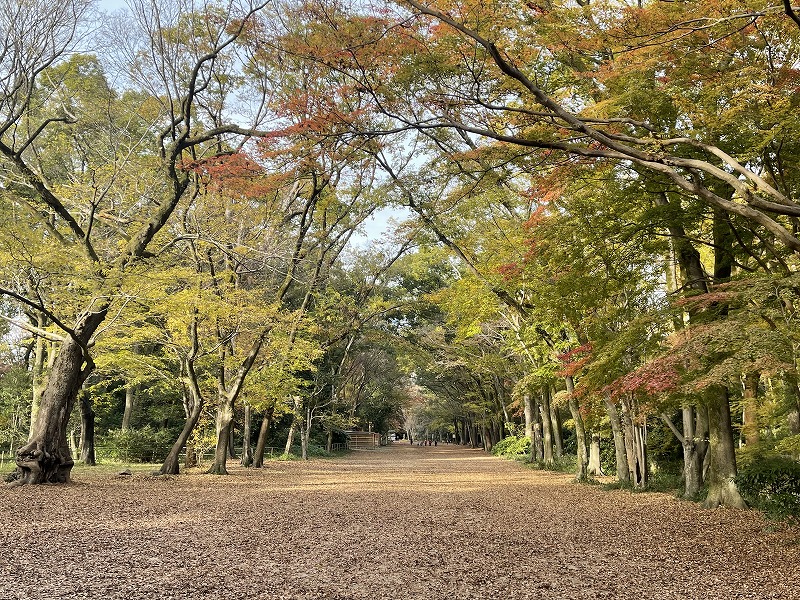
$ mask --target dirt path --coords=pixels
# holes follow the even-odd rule
[[[388,599],[501,599],[518,598],[723,599],[800,598],[800,532],[777,532],[757,514],[726,510],[708,511],[662,494],[632,494],[570,484],[568,476],[540,473],[477,451],[445,446],[422,448],[399,444],[389,449],[357,453],[343,459],[270,463],[266,470],[236,470],[227,478],[197,475],[166,479],[137,475],[127,478],[79,474],[75,484],[64,487],[0,488],[0,599],[112,598],[139,599],[263,598]]]

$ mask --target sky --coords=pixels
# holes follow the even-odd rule
[[[355,237],[353,241],[360,246],[367,246],[374,241],[382,241],[390,231],[392,227],[391,221],[396,223],[400,222],[409,217],[407,210],[387,207],[379,210],[369,219],[363,224],[363,232]],[[99,10],[111,12],[122,9],[127,9],[128,5],[126,0],[96,0],[96,6]]]

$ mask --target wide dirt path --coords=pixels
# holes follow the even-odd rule
[[[391,448],[353,454],[342,459],[270,463],[264,470],[234,470],[230,477],[191,475],[165,479],[138,475],[126,478],[79,473],[76,483],[62,487],[0,488],[0,599],[110,598],[189,599],[301,598],[438,600],[442,599],[583,598],[723,599],[800,598],[800,532],[776,531],[756,513],[725,510],[707,511],[665,495],[612,492],[570,483],[569,476],[540,473],[475,450],[446,446],[431,448],[398,444]]]

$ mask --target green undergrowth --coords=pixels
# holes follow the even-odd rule
[[[741,467],[735,482],[743,497],[750,505],[762,511],[768,518],[792,523],[796,525],[800,523],[800,462],[784,456],[773,454],[759,453],[751,456]]]
[[[500,441],[491,448],[491,453],[496,456],[501,456],[517,460],[525,460],[529,457],[531,444],[530,439],[524,436],[508,436]]]

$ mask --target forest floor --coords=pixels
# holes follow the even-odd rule
[[[597,486],[573,484],[569,475],[542,472],[474,450],[454,446],[420,447],[399,443],[391,447],[324,460],[271,462],[261,470],[233,468],[230,476],[186,475],[175,477],[117,476],[105,469],[76,472],[72,485],[0,487],[0,599],[304,599],[567,599],[800,599],[800,532],[765,520],[759,513],[724,509],[708,510],[665,494],[604,491]]]

